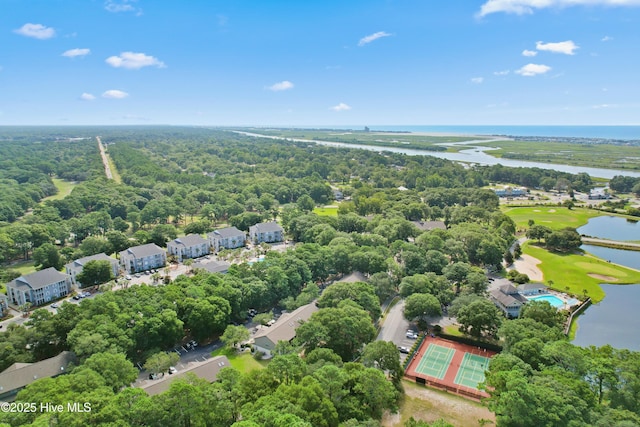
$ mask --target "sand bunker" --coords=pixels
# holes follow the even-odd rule
[[[543,272],[536,266],[541,263],[541,261],[529,255],[523,254],[521,257],[514,261],[513,265],[516,270],[521,273],[528,275],[531,281],[538,282],[543,282]]]
[[[605,275],[598,274],[594,273],[588,273],[588,276],[607,282],[617,282],[618,280],[617,278]]]

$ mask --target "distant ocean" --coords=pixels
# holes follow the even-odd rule
[[[390,125],[383,126],[367,125],[373,131],[392,131],[425,132],[480,135],[500,135],[523,136],[558,137],[595,138],[626,140],[640,140],[640,126],[510,126],[488,125],[476,126],[470,125],[424,126],[406,125],[402,126]],[[335,126],[334,129],[363,129],[365,126]]]

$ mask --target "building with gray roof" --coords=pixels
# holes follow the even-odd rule
[[[192,234],[177,238],[171,241],[167,245],[167,250],[170,255],[174,255],[179,263],[185,259],[201,257],[210,253],[210,249],[208,241],[199,235],[195,234]]]
[[[219,273],[226,274],[231,264],[225,261],[211,261],[209,262],[198,262],[194,263],[192,267],[194,270],[201,269],[206,271],[210,273]]]
[[[266,243],[282,242],[284,239],[284,229],[274,221],[262,223],[253,225],[249,229],[249,238],[252,243],[257,244],[265,242]]]
[[[25,387],[36,380],[43,378],[51,378],[68,372],[70,368],[70,364],[75,363],[76,359],[74,354],[68,351],[64,351],[57,355],[57,356],[34,363],[15,363],[0,373],[0,400],[5,402],[14,400],[16,394]]]
[[[162,378],[155,380],[144,380],[143,384],[139,387],[151,396],[159,394],[169,389],[173,381],[180,379],[188,379],[188,374],[192,374],[211,383],[216,381],[217,375],[223,368],[232,366],[226,356],[217,356],[202,362],[194,362],[187,368],[173,374],[165,374]]]
[[[71,277],[72,284],[82,286],[82,284],[77,282],[76,276],[81,273],[84,267],[88,262],[93,261],[106,261],[110,263],[112,272],[114,277],[117,277],[119,273],[119,262],[117,259],[110,257],[104,253],[94,255],[90,256],[81,258],[73,261],[65,265],[65,269],[66,273]]]
[[[69,294],[71,290],[71,277],[58,271],[54,268],[50,267],[15,279],[6,284],[7,296],[10,304],[19,306],[28,303],[38,306],[65,296]]]
[[[234,227],[228,227],[222,229],[216,230],[207,234],[207,237],[210,245],[214,250],[214,252],[218,252],[223,249],[233,249],[243,247],[245,246],[246,237],[246,233]]]
[[[119,253],[121,268],[128,273],[136,273],[162,267],[166,264],[166,253],[162,248],[152,243],[129,248]]]
[[[271,327],[264,327],[257,332],[254,337],[254,346],[258,350],[264,352],[266,357],[271,357],[271,352],[279,341],[291,341],[296,335],[296,330],[301,323],[309,319],[313,313],[318,310],[315,302],[302,306],[290,313],[284,313]]]

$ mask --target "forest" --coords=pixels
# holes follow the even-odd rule
[[[483,187],[492,182],[536,188],[551,181],[585,192],[592,186],[591,177],[538,169],[462,165],[435,158],[320,146],[309,143],[253,138],[217,129],[170,127],[124,128],[14,128],[0,131],[0,269],[3,284],[24,273],[20,266],[61,269],[68,261],[102,252],[111,255],[135,245],[153,242],[164,248],[169,240],[190,233],[202,234],[230,224],[244,231],[258,222],[277,219],[293,243],[286,252],[265,250],[263,263],[234,262],[226,275],[195,271],[174,280],[112,291],[105,284],[98,295],[79,304],[62,303],[56,314],[33,306],[26,325],[12,325],[0,334],[0,371],[16,363],[36,362],[71,349],[79,362],[70,374],[36,381],[17,394],[17,402],[91,402],[90,414],[0,414],[0,421],[10,425],[229,426],[378,426],[385,411],[397,411],[403,402],[402,370],[396,345],[375,340],[382,304],[397,296],[406,299],[405,317],[422,325],[430,315],[439,315],[445,306],[458,316],[463,335],[500,344],[504,351],[493,359],[486,376],[487,404],[496,415],[497,426],[640,426],[640,354],[608,347],[583,349],[570,344],[560,328],[564,320],[548,303],[529,304],[518,319],[506,320],[486,297],[488,270],[498,271],[517,234],[515,222],[499,210],[498,196]],[[293,343],[280,345],[276,356],[262,369],[245,372],[230,367],[222,371],[214,384],[194,378],[174,382],[168,392],[150,397],[143,391],[129,386],[138,376],[137,365],[188,341],[211,342],[221,338],[231,325],[244,322],[249,309],[268,314],[274,308],[291,310],[317,300],[318,310],[300,329]],[[106,180],[94,136],[100,135],[122,181]],[[64,198],[46,198],[57,193],[53,178],[75,182],[72,192]],[[331,284],[333,280],[355,271],[365,274],[367,282]],[[420,221],[442,221],[447,229],[421,230]],[[318,215],[315,207],[336,203],[337,215]],[[334,201],[335,190],[340,190],[345,200]],[[432,424],[413,420],[406,425],[427,426]],[[238,254],[232,252],[220,254],[232,259]]]

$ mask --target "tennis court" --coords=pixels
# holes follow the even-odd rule
[[[472,388],[477,389],[479,383],[483,382],[485,378],[484,372],[488,369],[489,358],[478,355],[477,354],[465,353],[457,374],[454,380],[454,383],[460,385]]]
[[[429,344],[429,345],[416,368],[415,367],[416,372],[439,379],[443,379],[455,352],[455,349],[445,347],[435,344]]]

